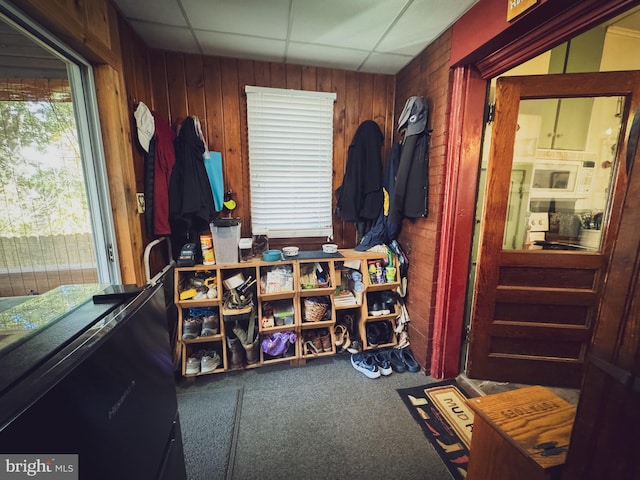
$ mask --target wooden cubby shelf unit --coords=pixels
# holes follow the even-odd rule
[[[294,364],[304,363],[308,359],[336,354],[334,326],[347,314],[353,318],[352,336],[359,337],[365,349],[369,348],[366,337],[366,327],[369,322],[388,320],[394,325],[399,312],[398,305],[389,315],[369,316],[367,297],[369,293],[395,290],[399,285],[398,273],[392,281],[376,283],[369,278],[368,261],[375,260],[385,263],[389,258],[386,253],[339,250],[342,257],[310,259],[290,259],[268,262],[257,259],[233,264],[199,265],[175,268],[175,284],[174,301],[178,311],[178,326],[177,330],[182,376],[193,377],[288,361]],[[254,310],[257,322],[259,357],[258,363],[232,368],[228,337],[236,338],[232,330],[237,322],[245,328]],[[219,317],[219,330],[217,334],[189,339],[182,339],[184,323],[189,317],[191,308],[208,308]],[[286,355],[271,357],[260,349],[263,339],[271,333],[293,331],[297,338]],[[247,279],[255,282],[246,290],[253,295],[253,307],[245,310],[225,308],[225,299],[229,291],[228,286]],[[221,358],[221,364],[213,371],[186,375],[188,357],[198,352],[215,350]],[[327,351],[310,352],[305,347],[305,337],[316,333],[329,334],[331,349]],[[327,305],[326,314],[311,321],[305,321],[305,301],[313,302],[319,300]],[[265,312],[274,312],[274,326],[264,326],[262,320]],[[360,274],[359,292],[354,289],[353,272]],[[354,296],[338,295],[342,290],[348,290]],[[398,270],[397,257],[392,255],[393,266]],[[195,289],[199,297],[195,297],[191,289]]]

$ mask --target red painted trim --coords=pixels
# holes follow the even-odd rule
[[[474,64],[482,74],[483,78],[490,78],[562,42],[575,35],[635,6],[640,4],[639,0],[542,0],[534,7],[510,22],[506,21],[507,0],[481,0],[452,26],[452,40],[450,65]],[[489,70],[487,64],[492,65]]]
[[[456,377],[460,370],[461,337],[463,332],[466,292],[471,246],[473,235],[480,152],[480,139],[482,134],[484,108],[486,93],[486,81],[482,80],[474,69],[467,66],[453,69],[451,104],[452,108],[449,123],[448,154],[448,167],[446,172],[439,262],[433,337],[433,345],[430,375],[436,378]]]

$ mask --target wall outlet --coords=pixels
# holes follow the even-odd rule
[[[137,213],[141,214],[145,212],[145,202],[144,193],[137,193],[136,196],[137,209]]]

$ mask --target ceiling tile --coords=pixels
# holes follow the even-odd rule
[[[285,49],[286,44],[284,40],[276,40],[222,33],[194,30],[194,32],[200,44],[205,55],[214,55],[229,56],[239,58],[249,58],[257,60],[268,61],[283,62]]]
[[[360,71],[370,73],[396,74],[414,58],[412,56],[381,53],[372,53],[365,61],[363,65],[360,67]]]
[[[478,0],[448,0],[444,2],[437,0],[415,0],[404,14],[382,40],[376,49],[377,52],[395,53],[415,56],[458,19],[465,12]]]
[[[193,29],[250,35],[254,36],[285,40],[287,35],[289,19],[290,0],[210,0],[206,1],[200,0],[182,0],[182,4]]]
[[[201,53],[199,48],[190,30],[184,28],[134,21],[130,22],[136,32],[143,38],[148,46],[152,48],[173,51],[179,51],[187,53]]]
[[[176,26],[182,26],[186,27],[187,25],[181,10],[175,0],[154,0],[152,5],[147,2],[138,0],[114,0],[116,4],[128,19],[134,19]]]
[[[312,65],[324,67],[337,68],[349,70],[356,70],[369,54],[365,51],[341,48],[324,46],[309,44],[290,42],[288,49],[286,62],[305,65]]]
[[[372,50],[407,2],[407,0],[380,0],[373,2],[369,0],[325,0],[321,1],[293,0],[291,33],[289,38],[293,41],[367,50]]]

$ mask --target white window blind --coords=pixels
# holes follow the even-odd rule
[[[332,163],[333,141],[333,105],[336,97],[335,93],[327,93],[246,86],[252,229],[254,233],[267,230],[270,238],[332,236]]]

